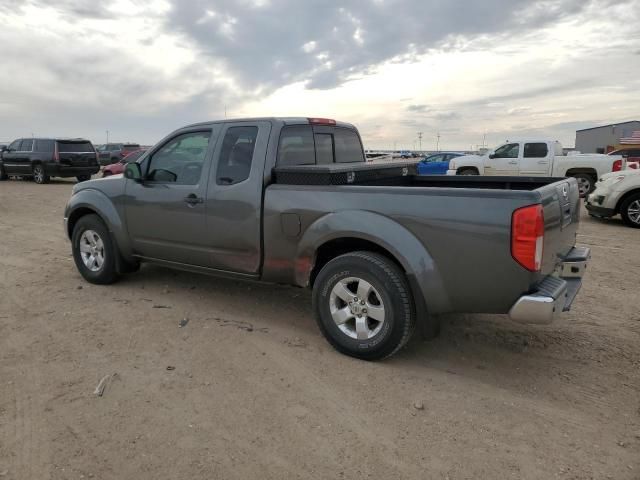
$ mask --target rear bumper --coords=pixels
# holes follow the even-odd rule
[[[596,205],[588,201],[585,202],[585,207],[591,214],[602,217],[611,217],[615,215],[615,209],[611,208],[608,208]]]
[[[558,276],[552,275],[547,276],[543,281],[539,283],[535,292],[520,297],[510,310],[509,315],[512,320],[522,323],[537,324],[550,324],[559,314],[570,310],[571,306],[581,287],[582,281],[590,256],[590,249],[583,247],[575,247],[567,256],[557,271]]]
[[[100,171],[100,165],[82,166],[79,167],[75,166],[70,166],[58,164],[50,164],[45,166],[45,170],[46,174],[55,177],[74,177],[84,175],[94,175]]]

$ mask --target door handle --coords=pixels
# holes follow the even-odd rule
[[[549,163],[545,160],[541,160],[543,161],[538,161],[538,164],[545,164]]]
[[[510,161],[507,163],[514,165],[515,165],[519,162],[515,161]]]
[[[190,194],[184,198],[184,201],[191,206],[195,206],[197,204],[204,203],[204,199],[200,197],[199,197],[195,194]]]

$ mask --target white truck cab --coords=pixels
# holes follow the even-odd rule
[[[558,140],[539,139],[523,140],[508,141],[483,155],[468,155],[451,159],[447,175],[480,175],[513,176],[575,177],[578,181],[581,195],[585,195],[592,191],[597,179],[606,173],[614,171],[616,161],[623,157],[598,154],[583,154],[563,155],[563,146]]]

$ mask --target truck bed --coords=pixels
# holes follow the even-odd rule
[[[471,177],[420,176],[407,174],[374,178],[355,178],[352,184],[324,185],[282,183],[283,176],[266,188],[264,200],[264,277],[271,281],[284,282],[296,274],[295,269],[301,266],[291,264],[288,259],[297,257],[305,248],[306,238],[313,238],[314,246],[331,232],[370,231],[387,240],[386,248],[408,254],[409,248],[403,247],[398,227],[419,242],[430,258],[424,258],[425,268],[435,270],[442,283],[433,289],[447,294],[445,301],[440,302],[441,295],[435,295],[429,310],[437,313],[451,311],[489,313],[506,312],[520,295],[533,291],[545,276],[551,274],[574,246],[579,214],[578,189],[576,180],[539,177]],[[525,270],[512,259],[511,252],[511,223],[513,213],[516,209],[535,204],[542,204],[545,224],[544,246],[541,271],[533,273]],[[314,263],[311,256],[304,262]],[[345,166],[336,170],[343,173]]]

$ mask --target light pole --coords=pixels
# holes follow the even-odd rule
[[[109,130],[106,130],[106,142],[108,145],[109,141]]]
[[[421,143],[423,134],[423,132],[418,132],[419,147],[419,151],[422,152],[422,147]]]
[[[440,138],[440,134],[438,131],[437,136],[437,140],[436,151],[439,152],[439,144]]]

